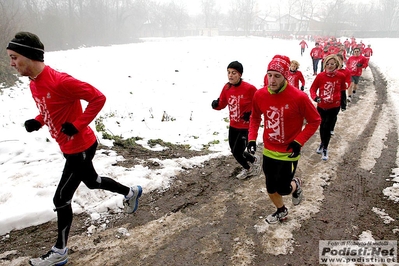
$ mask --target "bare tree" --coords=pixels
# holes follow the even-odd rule
[[[309,23],[314,14],[315,6],[314,0],[298,0],[297,3],[297,9],[296,11],[299,16],[300,20],[299,32],[300,31],[308,31]]]
[[[390,31],[395,30],[393,29],[398,29],[399,15],[399,2],[396,0],[380,0],[381,9],[382,13],[380,18],[382,23],[381,27],[385,30]]]
[[[23,16],[23,6],[20,0],[16,0],[12,1],[6,0],[0,0],[0,32],[2,37],[0,40],[0,85],[10,86],[15,83],[17,79],[13,71],[9,65],[9,59],[6,52],[6,48],[9,41],[14,37],[15,33],[23,27],[18,23]]]
[[[347,17],[352,26],[356,25],[356,29],[362,31],[373,30],[377,26],[379,19],[375,17],[377,16],[381,13],[380,8],[376,3],[369,4],[371,5],[359,4],[353,6],[353,10],[356,10],[357,15],[351,14]]]
[[[202,0],[201,3],[202,11],[204,18],[205,29],[206,28],[210,28],[214,26],[213,19],[215,10],[215,6],[216,4],[215,0]]]
[[[256,14],[255,10],[256,4],[256,0],[232,0],[232,7],[228,13],[228,18],[230,23],[229,25],[232,30],[236,31],[241,30],[247,35],[248,35],[253,25]]]
[[[5,53],[5,48],[8,42],[16,32],[18,29],[18,21],[21,17],[22,6],[18,1],[0,0],[0,30],[2,37],[0,41],[0,52],[3,57]]]
[[[329,35],[336,35],[340,29],[340,25],[345,19],[342,14],[342,10],[344,10],[347,5],[345,4],[345,0],[335,0],[330,3],[327,4],[324,10],[324,24],[323,31],[324,29],[324,34]]]
[[[170,11],[172,15],[171,19],[172,19],[173,24],[174,28],[175,29],[178,36],[180,36],[182,32],[187,25],[188,20],[189,16],[186,7],[182,4],[177,4],[173,2],[170,6]]]

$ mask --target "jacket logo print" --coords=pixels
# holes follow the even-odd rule
[[[332,103],[334,99],[333,100],[333,95],[335,86],[335,82],[326,82],[326,85],[325,83],[324,88],[322,96],[324,102],[328,103]]]
[[[230,108],[230,119],[234,121],[239,122],[240,120],[240,99],[244,97],[242,95],[238,96],[234,95],[230,95],[232,96],[228,99],[228,103]]]
[[[274,141],[281,143],[284,141],[284,130],[283,126],[284,116],[284,106],[281,110],[276,107],[272,106],[271,106],[269,110],[266,111],[266,117],[265,115],[266,120],[265,123],[266,129],[270,129],[268,131],[268,138]]]

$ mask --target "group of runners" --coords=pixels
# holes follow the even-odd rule
[[[314,79],[307,94],[305,90],[305,79],[303,74],[299,69],[300,63],[283,55],[275,55],[268,66],[263,88],[257,89],[252,85],[242,80],[243,68],[242,64],[236,61],[231,62],[227,67],[228,82],[224,86],[218,99],[212,101],[212,109],[221,110],[228,107],[230,122],[228,138],[232,154],[243,169],[236,177],[241,180],[251,176],[259,175],[262,168],[265,176],[268,195],[276,208],[275,212],[267,216],[266,221],[271,224],[287,219],[288,209],[285,205],[282,196],[292,195],[292,205],[297,205],[301,202],[303,195],[300,178],[294,176],[300,156],[302,146],[319,128],[320,143],[315,149],[323,161],[327,161],[329,157],[328,149],[331,137],[334,133],[334,128],[340,111],[345,111],[357,90],[360,77],[363,70],[368,67],[369,60],[373,53],[370,45],[366,48],[362,41],[356,43],[356,38],[351,38],[351,45],[348,50],[347,42],[341,43],[340,39],[331,38],[319,38],[309,53],[312,59]],[[263,117],[263,139],[262,160],[255,154],[257,147],[256,142],[258,131]],[[308,45],[304,39],[299,43],[302,57]],[[318,68],[320,63],[320,72]]]
[[[263,87],[259,89],[242,79],[244,68],[240,62],[234,61],[228,64],[227,69],[228,82],[224,85],[219,97],[211,102],[211,107],[216,110],[229,109],[229,143],[232,154],[243,169],[236,177],[242,179],[260,174],[263,169],[268,196],[277,210],[266,217],[266,222],[272,224],[287,220],[288,210],[284,203],[283,196],[292,195],[292,205],[299,205],[303,199],[302,182],[295,174],[303,145],[319,130],[320,142],[316,150],[324,161],[328,160],[328,147],[339,112],[344,111],[355,93],[363,69],[368,67],[369,58],[373,53],[370,46],[364,47],[362,42],[349,48],[334,37],[318,39],[310,53],[313,63],[313,73],[315,77],[309,89],[309,96],[305,91],[305,78],[299,69],[300,63],[284,55],[275,55],[268,64]],[[30,259],[30,265],[38,266],[65,265],[68,260],[68,252],[67,243],[73,216],[71,203],[75,191],[82,182],[90,189],[103,189],[124,195],[123,202],[126,213],[135,213],[138,207],[138,203],[143,191],[140,185],[126,186],[108,177],[98,175],[94,168],[92,161],[98,145],[94,132],[89,125],[97,115],[105,103],[106,98],[99,90],[87,83],[53,69],[44,63],[44,46],[37,35],[29,32],[18,32],[5,48],[10,59],[10,66],[16,69],[20,75],[29,77],[31,93],[39,111],[35,117],[26,121],[24,125],[28,132],[39,131],[44,125],[48,127],[52,136],[57,142],[66,160],[53,200],[57,214],[57,239],[53,247],[45,254],[39,257]],[[256,154],[258,132],[263,119],[263,137],[262,158]],[[301,56],[305,51],[307,45],[304,40],[301,44]],[[88,103],[86,108],[82,109],[81,99]],[[319,61],[322,66],[318,74]],[[352,38],[350,43],[354,43],[356,39]]]

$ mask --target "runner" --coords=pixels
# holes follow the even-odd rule
[[[308,46],[305,40],[302,40],[299,44],[301,47],[301,57],[305,51],[305,47],[308,48]]]
[[[350,42],[347,38],[344,42],[344,46],[347,54],[351,53],[350,52]]]
[[[237,61],[232,61],[227,67],[227,75],[229,82],[225,84],[218,99],[212,101],[211,107],[215,110],[222,110],[228,106],[230,122],[228,138],[231,152],[236,160],[244,169],[235,177],[239,179],[244,179],[251,176],[259,175],[260,171],[260,158],[245,151],[248,140],[248,130],[250,121],[253,96],[257,90],[256,87],[242,80],[243,67],[241,63]]]
[[[347,97],[348,103],[352,101],[353,94],[355,94],[357,90],[360,77],[362,74],[362,70],[367,64],[367,60],[360,52],[360,48],[356,47],[358,48],[353,49],[354,55],[350,57],[347,61],[346,66],[349,70],[351,73],[351,84],[348,90],[348,99]]]
[[[346,90],[349,88],[351,81],[351,75],[350,71],[346,68],[344,66],[343,59],[344,61],[342,54],[337,54],[338,60],[339,58],[339,63],[338,72],[340,72],[345,75],[345,80]],[[345,96],[343,95],[341,95],[341,111],[345,111],[347,106],[346,95],[346,91],[345,92]],[[331,130],[330,133],[332,137],[335,133],[335,126],[337,121],[337,117],[335,117],[334,121],[333,121]]]
[[[294,177],[300,154],[301,148],[306,142],[316,131],[320,123],[320,117],[313,104],[305,93],[288,84],[287,79],[289,73],[290,61],[288,57],[280,55],[275,55],[267,67],[268,83],[270,85],[259,90],[254,94],[252,113],[249,130],[249,142],[247,148],[251,153],[255,153],[256,149],[256,140],[258,135],[258,131],[263,117],[264,121],[263,140],[263,170],[265,175],[267,192],[269,197],[275,206],[277,210],[266,217],[266,222],[272,224],[286,220],[288,215],[288,210],[284,204],[283,195],[292,195],[292,201],[293,205],[297,205],[301,202],[303,195],[301,187],[301,179]],[[304,118],[308,122],[303,125]]]
[[[344,111],[346,107],[341,104],[346,101],[346,92],[345,77],[343,73],[336,71],[340,65],[340,61],[336,55],[330,55],[325,58],[324,67],[325,71],[318,74],[310,87],[310,96],[317,104],[317,110],[320,114],[321,120],[319,131],[321,141],[319,146],[316,151],[318,154],[322,154],[322,160],[326,161],[329,157],[328,152],[328,147],[331,136],[331,131],[333,128],[337,118],[341,105]]]
[[[123,203],[128,214],[136,211],[138,207],[138,201],[142,193],[141,186],[128,187],[108,177],[99,176],[94,168],[92,161],[95,155],[98,144],[96,136],[89,125],[105,104],[106,98],[100,91],[88,83],[78,80],[67,74],[59,72],[44,63],[44,46],[37,35],[27,32],[18,32],[7,46],[7,52],[10,58],[10,64],[23,76],[29,77],[31,94],[39,110],[39,114],[35,118],[27,120],[24,125],[27,132],[38,131],[45,125],[49,128],[50,134],[58,144],[63,155],[66,160],[53,200],[57,214],[57,226],[58,232],[57,239],[53,247],[45,254],[37,258],[30,259],[30,265],[39,266],[64,265],[68,260],[68,251],[67,244],[73,218],[72,199],[82,181],[89,189],[101,189],[124,195]],[[86,109],[82,109],[81,101],[87,102]]]
[[[370,44],[369,44],[366,46],[368,47],[363,50],[363,54],[366,59],[366,64],[365,68],[367,68],[369,64],[370,57],[373,56],[373,51]]]
[[[297,88],[302,90],[304,92],[305,80],[301,71],[298,70],[298,69],[300,65],[298,61],[294,60],[292,60],[290,66],[290,74],[287,79],[289,83],[290,84]],[[299,82],[301,82],[301,86],[299,88]]]
[[[313,69],[313,75],[315,76],[317,75],[318,67],[319,62],[322,58],[323,51],[318,42],[316,42],[315,45],[315,47],[311,49],[310,55],[312,59]]]

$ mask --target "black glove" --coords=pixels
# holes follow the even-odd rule
[[[360,63],[359,63],[355,65],[358,67],[362,67],[364,65]]]
[[[317,96],[317,97],[314,98],[314,101],[318,103],[320,103],[321,102],[321,98]]]
[[[251,113],[251,111],[247,112],[244,112],[242,116],[242,119],[247,122],[249,122]]]
[[[287,157],[292,158],[299,156],[300,154],[301,146],[298,142],[294,141],[293,141],[288,145],[287,150],[287,151],[292,150],[292,153]]]
[[[42,126],[40,122],[38,120],[34,119],[28,119],[30,120],[26,120],[24,124],[26,131],[29,132],[35,131],[39,130]]]
[[[211,106],[212,104],[212,108],[214,109],[218,107],[219,103],[219,97],[217,100],[213,100]]]
[[[70,136],[72,136],[78,133],[78,131],[74,125],[71,123],[67,122],[63,124],[62,125],[61,132],[62,132],[67,135]]]
[[[256,141],[249,141],[249,143],[247,145],[247,151],[252,154],[255,154],[256,150]]]
[[[301,86],[300,90],[301,89],[303,92],[304,90],[304,86]]]

